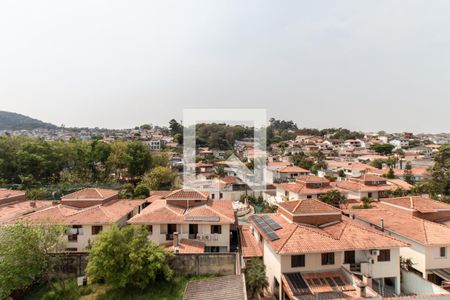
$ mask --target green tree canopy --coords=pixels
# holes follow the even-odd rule
[[[249,299],[256,299],[259,294],[266,288],[269,286],[266,275],[266,268],[262,260],[258,258],[254,258],[247,262],[247,265],[245,271],[246,286],[247,292]]]
[[[387,155],[391,154],[393,149],[394,149],[394,146],[390,144],[373,144],[372,146],[371,144],[371,149],[378,153],[378,154],[383,155]]]
[[[64,246],[61,238],[65,231],[65,227],[56,225],[31,225],[23,223],[17,223],[12,225],[4,226],[0,229],[0,297],[2,299],[6,297],[16,290],[25,289],[39,281],[45,280],[49,277],[49,273],[52,269],[52,259],[50,255],[51,252],[60,251]]]
[[[172,171],[167,167],[156,167],[145,175],[141,182],[142,184],[146,186],[151,190],[168,190],[172,189],[175,185],[176,173]]]
[[[161,246],[147,240],[148,233],[144,226],[125,226],[120,229],[113,225],[101,232],[95,240],[89,252],[89,261],[86,269],[89,281],[92,282],[103,280],[115,288],[136,287],[142,289],[148,286],[149,283],[161,278],[168,280],[172,277],[172,271],[169,266],[168,259],[172,254],[168,252]]]
[[[324,202],[328,204],[332,205],[339,208],[341,205],[345,205],[349,202],[348,201],[347,197],[343,194],[336,190],[332,190],[320,196],[319,195],[319,199]]]

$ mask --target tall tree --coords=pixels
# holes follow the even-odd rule
[[[141,182],[142,184],[146,186],[151,190],[168,190],[172,189],[175,185],[176,176],[177,176],[175,172],[166,167],[156,167],[145,175]]]
[[[131,177],[136,177],[141,176],[150,169],[151,165],[151,155],[149,149],[139,141],[134,142],[127,144],[127,165],[128,175]]]

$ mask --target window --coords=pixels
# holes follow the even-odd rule
[[[215,194],[213,192],[211,195],[211,199],[215,200],[213,199],[215,199]]]
[[[435,258],[446,258],[446,247],[438,247],[436,248],[435,249]]]
[[[355,264],[355,251],[345,251],[344,256],[344,264]]]
[[[77,239],[78,235],[76,234],[69,234],[68,237],[68,241],[71,242],[77,242]]]
[[[322,265],[332,265],[334,264],[335,256],[334,258],[334,253],[330,252],[332,253],[322,253]]]
[[[219,199],[222,199],[223,197],[223,193],[219,193]]]
[[[312,197],[312,195],[307,195],[307,199],[311,199]]]
[[[446,256],[446,247],[440,247],[440,257],[441,257],[445,258]]]
[[[292,268],[299,267],[304,267],[305,265],[305,255],[292,255],[291,258],[291,266]]]
[[[221,225],[211,225],[211,234],[221,234]]]
[[[289,193],[288,191],[285,191],[285,195],[286,197],[290,194]]]
[[[368,193],[368,198],[372,198],[372,193]]]
[[[380,255],[378,257],[378,261],[381,262],[390,261],[390,250],[388,249],[384,249],[386,250],[380,250]]]
[[[150,236],[153,232],[153,226],[151,225],[147,225],[146,227],[149,234]]]
[[[101,226],[92,226],[92,232],[91,230],[92,235],[96,235],[102,231],[103,230],[103,226],[99,225]]]

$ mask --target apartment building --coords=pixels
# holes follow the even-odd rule
[[[400,271],[399,254],[400,248],[408,246],[408,244],[348,218],[343,216],[339,209],[314,199],[280,202],[278,212],[274,214],[253,215],[250,219],[251,225],[251,235],[247,234],[245,239],[253,238],[258,242],[262,253],[271,290],[277,299],[323,299],[373,297],[377,296],[377,292],[383,295],[400,294]],[[252,242],[246,240],[245,244],[250,246]]]
[[[139,214],[130,219],[127,224],[142,224],[147,226],[149,232],[148,239],[159,244],[177,247],[181,251],[185,253],[191,253],[192,245],[196,248],[193,252],[229,252],[232,237],[237,234],[236,227],[237,223],[231,200],[213,200],[209,198],[209,193],[205,191],[187,190],[180,189],[164,194],[155,195],[151,197],[152,204],[146,208]]]

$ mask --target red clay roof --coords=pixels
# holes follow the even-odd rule
[[[7,199],[13,197],[21,196],[25,195],[25,193],[24,191],[16,190],[0,189],[0,200]]]
[[[193,253],[204,253],[205,251],[205,243],[198,241],[186,239],[181,239],[179,242],[178,249],[178,253],[186,254]],[[175,248],[173,244],[174,243],[168,243],[164,245],[168,250],[175,252]]]
[[[357,250],[380,249],[386,248],[403,247],[408,245],[377,230],[365,225],[344,217],[342,221],[322,228],[304,225],[290,222],[279,214],[269,214],[273,220],[283,227],[275,232],[280,238],[272,241],[266,237],[265,232],[259,231],[265,238],[274,251],[280,254],[313,253],[334,252],[334,251]],[[258,226],[254,226],[255,230],[259,230]]]
[[[309,173],[309,170],[304,169],[296,166],[285,166],[287,167],[283,167],[277,170],[277,172],[282,173]]]
[[[398,187],[396,186],[387,184],[373,185],[366,185],[362,183],[358,182],[346,181],[341,181],[337,182],[332,182],[331,185],[340,189],[353,191],[360,192],[370,192],[385,191],[394,190]]]
[[[157,224],[176,223],[178,224],[183,223],[187,224],[192,223],[210,223],[231,224],[235,224],[235,216],[231,201],[227,200],[209,200],[207,203],[188,208],[172,205],[167,203],[167,200],[162,199],[154,202],[143,210],[140,214],[135,216],[127,222],[131,224]],[[186,220],[185,216],[198,217],[200,219],[203,217],[217,217],[218,221],[198,220]]]
[[[334,188],[330,186],[327,186],[319,188],[309,188],[304,184],[297,182],[293,183],[291,183],[275,184],[276,187],[285,190],[301,195],[321,194],[333,190]]]
[[[326,178],[313,175],[304,175],[306,176],[301,176],[297,177],[296,181],[300,183],[327,183],[331,182],[327,179]]]
[[[52,201],[23,201],[19,202],[15,202],[6,204],[0,206],[0,224],[16,219],[26,214],[43,209],[52,205]],[[32,203],[34,203],[35,207],[32,206]]]
[[[284,209],[292,214],[300,214],[321,213],[330,213],[334,212],[341,213],[340,209],[337,208],[316,199],[308,199],[304,200],[288,201],[279,203],[278,206]]]
[[[450,204],[424,197],[418,196],[410,196],[406,197],[390,198],[385,198],[380,201],[390,204],[399,206],[410,209],[413,209],[423,213],[434,212],[441,209],[450,210]]]
[[[115,196],[119,194],[117,190],[108,189],[90,188],[86,188],[81,190],[80,190],[70,194],[64,195],[66,196],[61,197],[61,200],[102,200],[110,198]]]
[[[260,246],[253,235],[252,234],[249,225],[243,225],[240,231],[241,243],[242,254],[243,258],[262,257],[263,255],[262,250]]]
[[[144,203],[144,199],[140,200],[119,200],[108,203],[104,205],[97,205],[86,208],[80,209],[63,205],[61,204],[43,209],[25,216],[21,219],[34,223],[43,224],[41,223],[73,224],[109,224],[117,222],[131,212],[138,206]]]
[[[167,200],[204,200],[208,199],[209,192],[205,191],[200,191],[192,190],[180,189],[171,192],[165,196],[166,201]]]
[[[379,226],[381,222],[381,219],[383,219],[385,229],[396,233],[424,245],[450,245],[450,227],[415,217],[410,214],[400,212],[398,209],[394,210],[388,205],[380,203],[377,208],[369,209],[353,209],[346,211],[362,220]]]

